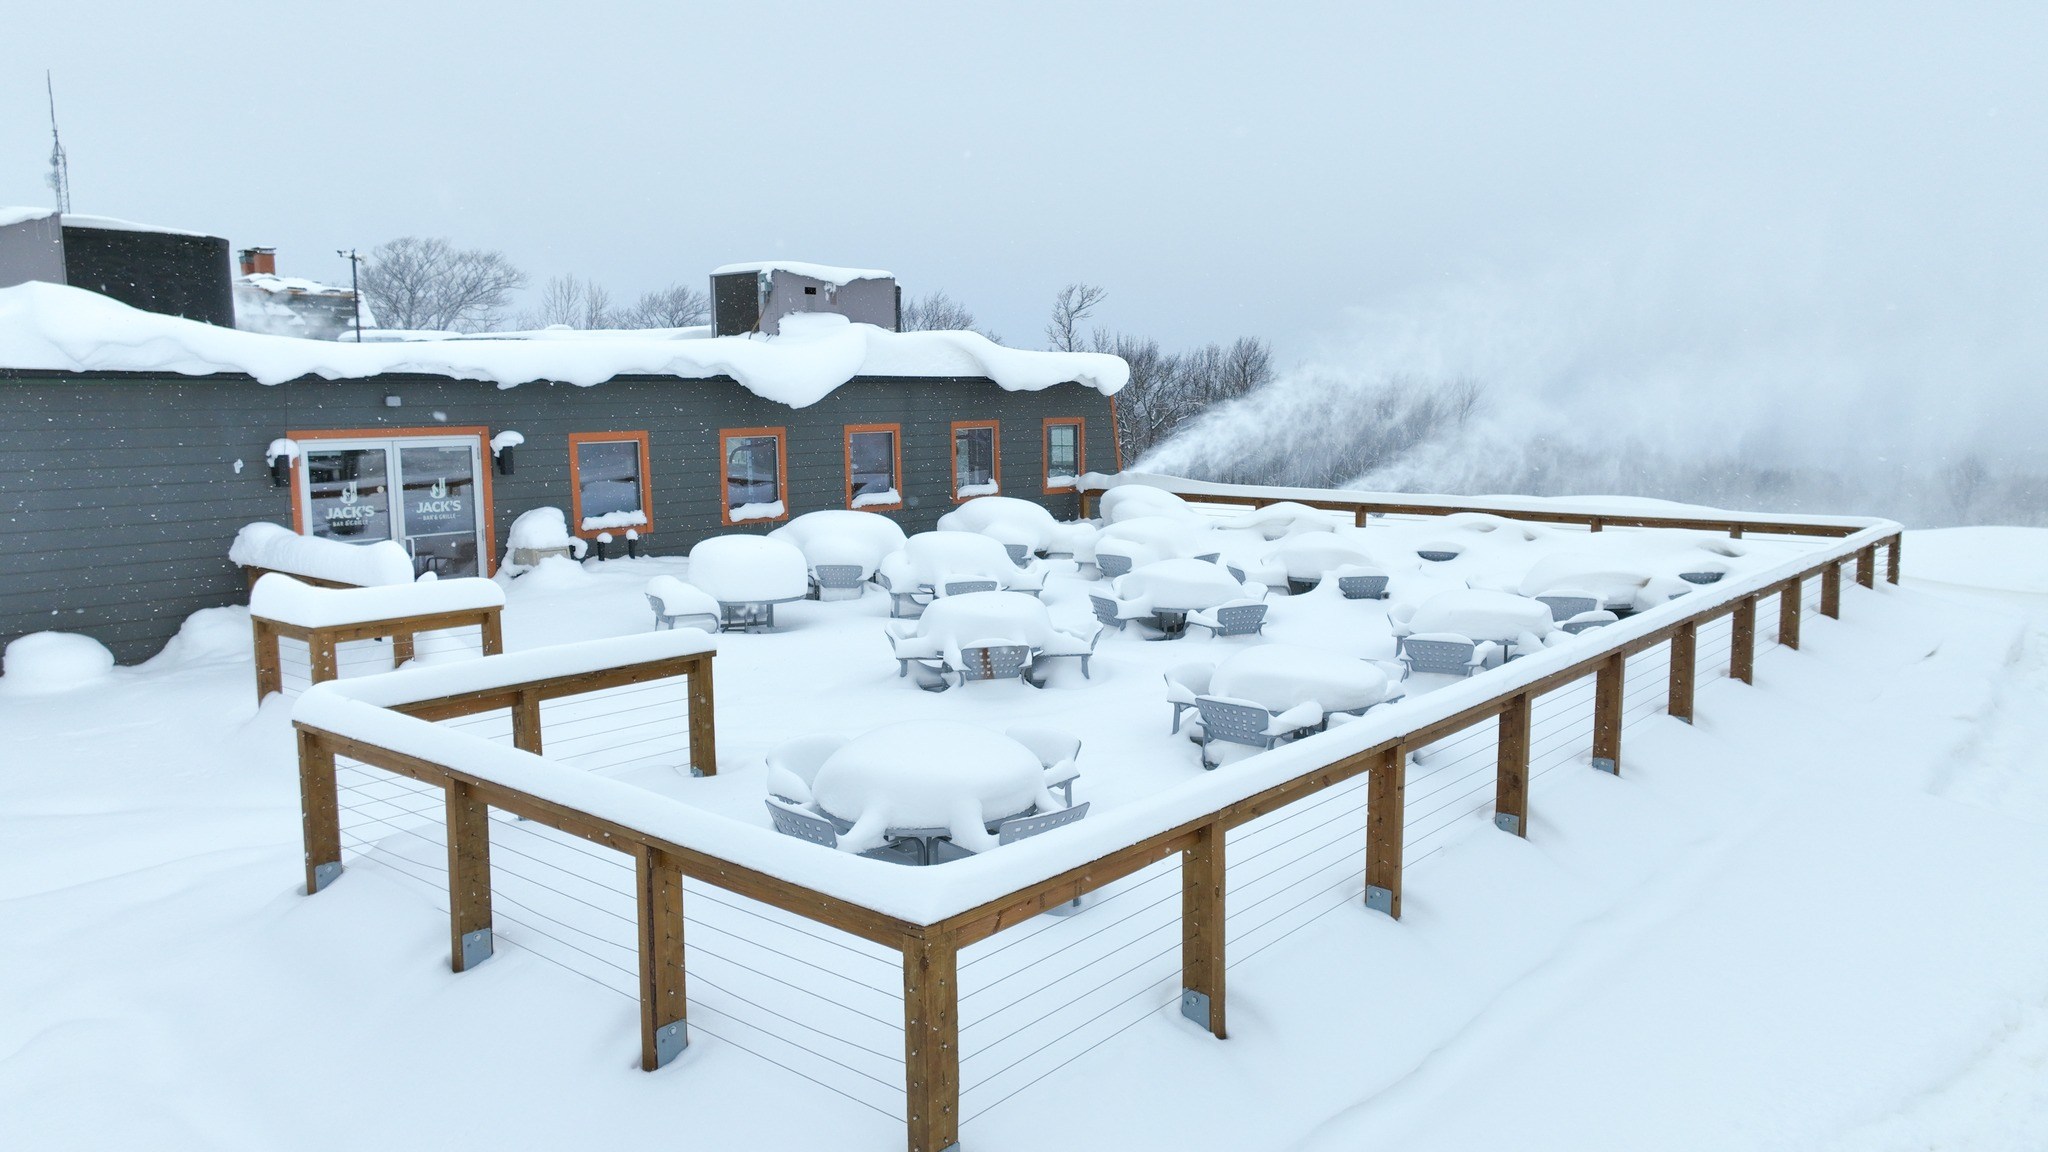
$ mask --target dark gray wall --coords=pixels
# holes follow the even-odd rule
[[[1097,471],[1115,470],[1108,401],[1090,388],[1069,384],[1038,392],[1006,392],[986,379],[861,379],[806,409],[789,409],[723,380],[619,379],[592,388],[532,383],[511,389],[434,377],[382,377],[366,381],[302,381],[270,387],[235,377],[169,378],[0,371],[0,640],[45,629],[85,632],[131,663],[155,652],[193,610],[245,601],[243,580],[225,556],[239,527],[256,519],[291,524],[290,491],[272,488],[262,454],[269,441],[290,431],[483,425],[523,433],[515,475],[494,477],[495,548],[501,557],[512,518],[536,506],[571,507],[566,438],[572,432],[648,431],[655,522],[645,541],[655,554],[682,553],[703,536],[736,530],[767,531],[775,523],[723,527],[717,455],[720,428],[786,427],[791,514],[845,506],[843,427],[850,423],[901,423],[905,508],[888,514],[911,532],[929,529],[951,507],[950,421],[993,418],[1000,422],[1002,492],[1039,500],[1061,519],[1077,514],[1076,496],[1043,494],[1042,419],[1075,416],[1086,419],[1086,462]],[[386,394],[403,398],[399,409],[384,406]]]
[[[53,212],[49,216],[0,227],[0,287],[8,287],[32,281],[66,284],[60,216]]]
[[[71,286],[101,293],[136,308],[233,328],[234,324],[229,245],[225,238],[120,229],[105,229],[67,225],[62,229],[66,282]]]

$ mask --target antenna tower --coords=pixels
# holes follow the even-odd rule
[[[71,209],[71,198],[68,174],[68,158],[59,136],[54,104],[54,89],[50,74],[46,69],[46,84],[52,128],[52,151],[50,157],[50,172],[45,179],[55,196],[57,209],[61,213],[69,213]]]

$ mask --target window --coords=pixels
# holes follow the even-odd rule
[[[1080,418],[1047,418],[1044,423],[1044,454],[1045,468],[1044,487],[1047,492],[1075,490],[1084,467],[1084,421]]]
[[[785,430],[781,428],[724,429],[720,434],[720,453],[723,490],[722,519],[727,524],[786,519],[789,513],[786,498]]]
[[[998,428],[996,422],[953,422],[952,427],[952,457],[954,480],[954,497],[957,502],[981,496],[994,495],[999,492],[999,469]]]
[[[398,542],[413,556],[415,575],[430,572],[443,576],[490,575],[492,564],[492,496],[488,428],[439,426],[428,428],[382,428],[351,430],[288,430],[288,436],[303,448],[293,472],[293,526],[303,534],[351,543]]]
[[[903,503],[900,487],[900,426],[895,424],[847,425],[845,448],[849,509],[878,510],[901,508]]]
[[[644,533],[653,528],[650,487],[648,482],[649,444],[647,432],[575,433],[569,436],[570,473],[572,486],[572,529],[580,536],[628,530]]]

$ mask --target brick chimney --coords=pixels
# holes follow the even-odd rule
[[[239,250],[240,273],[244,276],[259,274],[275,275],[275,248],[254,247]]]

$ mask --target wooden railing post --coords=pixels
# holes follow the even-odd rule
[[[511,710],[513,726],[513,743],[516,748],[538,755],[542,753],[543,747],[540,701],[537,693],[530,691],[516,692]]]
[[[1603,520],[1599,517],[1591,517],[1588,522],[1589,532],[1598,533],[1603,531]]]
[[[684,956],[683,875],[679,864],[666,854],[642,845],[635,850],[639,948],[642,1069],[653,1072],[669,1063],[688,1046]]]
[[[283,692],[280,638],[272,623],[268,620],[258,617],[252,619],[252,631],[257,691],[260,704],[269,694]]]
[[[1697,657],[1697,622],[1688,620],[1681,624],[1674,633],[1670,642],[1670,664],[1667,709],[1668,714],[1689,724],[1694,721],[1694,691]]]
[[[451,778],[446,781],[446,824],[451,930],[451,966],[455,972],[467,971],[489,958],[494,952],[491,909],[491,879],[488,805],[476,797],[468,784]]]
[[[1733,615],[1730,661],[1730,677],[1746,684],[1753,683],[1755,647],[1757,597],[1749,596],[1738,602]]]
[[[1802,579],[1794,578],[1781,586],[1779,592],[1779,616],[1778,639],[1783,646],[1797,650],[1800,645]]]
[[[310,895],[321,890],[339,876],[342,870],[335,752],[311,733],[300,729],[297,736],[302,806],[302,828],[306,874],[306,894]]]
[[[393,653],[392,664],[394,668],[400,667],[415,657],[415,635],[407,630],[393,633],[392,640]]]
[[[1887,550],[1887,582],[1895,585],[1900,582],[1901,574],[1901,563],[1902,533],[1892,536],[1889,540]]]
[[[952,938],[933,927],[903,938],[907,1121],[909,1152],[942,1152],[959,1147],[959,1074],[957,952]]]
[[[714,686],[711,655],[707,653],[696,658],[687,674],[689,749],[692,775],[705,777],[714,776],[717,770],[717,758],[714,717]]]
[[[1209,1031],[1219,1039],[1225,1038],[1225,832],[1221,821],[1214,821],[1197,830],[1195,843],[1182,852],[1183,990],[1181,1000],[1181,1014]]]
[[[1860,549],[1857,554],[1857,581],[1862,587],[1874,589],[1876,581],[1876,544],[1872,543]]]
[[[1495,823],[1497,827],[1514,835],[1526,837],[1528,817],[1528,772],[1530,756],[1531,698],[1524,692],[1512,698],[1503,709],[1499,718]]]
[[[1621,741],[1625,680],[1625,656],[1617,651],[1598,670],[1596,675],[1592,762],[1595,769],[1619,775],[1621,761]]]
[[[336,643],[332,637],[317,629],[312,631],[307,640],[310,665],[310,681],[315,684],[338,679],[338,666],[336,652]]]
[[[1823,568],[1821,590],[1821,612],[1824,616],[1836,619],[1840,618],[1840,598],[1842,578],[1842,562],[1838,560],[1827,563]]]
[[[1400,915],[1405,815],[1405,777],[1407,749],[1396,743],[1384,753],[1381,763],[1371,769],[1368,787],[1368,835],[1365,890],[1365,905],[1397,919]]]
[[[484,655],[502,654],[504,650],[502,623],[502,609],[496,606],[490,606],[485,609],[481,624],[481,646]]]
[[[1368,509],[1363,505],[1354,507],[1354,528],[1364,528],[1368,526],[1369,514]]]

